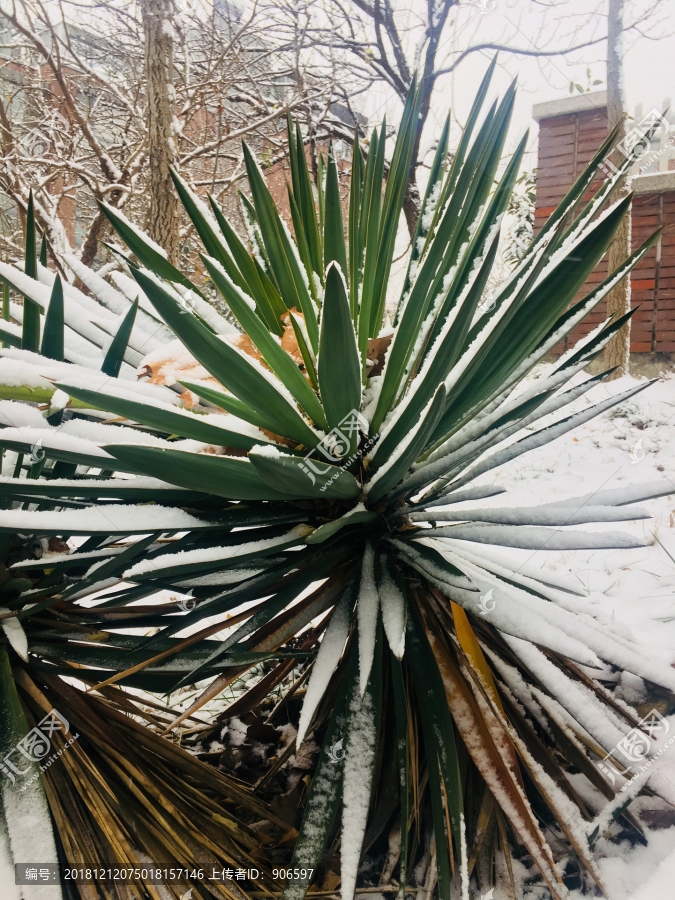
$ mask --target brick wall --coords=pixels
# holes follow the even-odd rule
[[[633,177],[634,199],[632,209],[632,240],[634,250],[660,225],[665,224],[666,229],[658,243],[631,273],[631,301],[633,307],[639,307],[632,320],[631,335],[631,352],[675,352],[675,172],[652,173]],[[535,106],[533,113],[540,126],[534,228],[537,233],[607,135],[606,101],[604,91],[592,94],[576,96]],[[601,303],[571,335],[571,344],[605,318],[605,304]],[[578,297],[582,297],[607,276],[607,263],[604,259],[593,272]],[[590,198],[602,181],[599,177],[590,187],[586,199]]]

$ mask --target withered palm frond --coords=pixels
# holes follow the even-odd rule
[[[148,748],[162,796],[146,792],[149,761],[137,758],[132,774],[102,736],[142,731],[60,685],[56,677],[73,673],[104,691],[114,684],[163,693],[199,683],[199,695],[165,730],[169,735],[263,660],[265,674],[221,713],[212,733],[229,717],[256,709],[308,659],[296,744],[299,750],[310,737],[320,745],[290,866],[313,875],[288,880],[283,900],[301,900],[312,883],[352,900],[364,851],[387,858],[381,876],[389,884],[436,890],[441,900],[515,880],[511,854],[529,869],[528,881],[561,898],[569,867],[584,884],[600,883],[591,845],[613,820],[635,836],[640,828],[619,791],[630,775],[609,753],[639,720],[603,683],[607,666],[631,672],[671,692],[675,676],[590,613],[586,596],[546,571],[519,564],[510,549],[629,548],[640,543],[622,532],[589,532],[574,526],[646,517],[638,502],[672,491],[661,483],[524,508],[469,505],[502,491],[480,477],[642,391],[639,385],[576,413],[565,409],[609,373],[577,379],[626,319],[607,319],[556,363],[547,356],[650,250],[656,234],[582,300],[573,300],[605,253],[630,201],[607,202],[630,159],[586,201],[591,183],[617,135],[611,134],[489,304],[483,301],[504,215],[526,144],[525,136],[502,171],[500,162],[514,101],[513,87],[483,114],[492,66],[481,87],[462,138],[449,164],[447,122],[433,165],[392,329],[383,328],[395,242],[411,157],[420,93],[412,86],[385,181],[385,127],[371,135],[367,157],[354,145],[346,241],[337,163],[329,152],[316,204],[300,130],[289,122],[291,234],[250,151],[244,148],[251,196],[243,199],[249,241],[239,237],[213,200],[209,210],[176,172],[175,187],[204,245],[203,265],[249,342],[223,332],[198,287],[111,206],[102,208],[133,255],[123,258],[146,299],[206,373],[181,384],[191,395],[113,377],[100,377],[60,362],[47,422],[6,407],[18,425],[0,432],[0,445],[26,455],[38,439],[47,459],[37,478],[2,478],[1,530],[40,537],[86,535],[75,552],[12,566],[31,582],[7,601],[27,635],[26,675],[51,702],[64,695],[101,771],[128,785],[117,809],[100,789],[128,842],[137,833],[146,853],[176,852],[177,824],[192,796],[206,821],[212,806],[190,793],[202,776],[172,761],[187,783],[172,783],[158,736]],[[191,859],[229,859],[234,849],[259,860],[245,827],[235,837],[220,820],[188,851]],[[197,606],[183,616],[167,606],[129,605],[162,589],[193,593]],[[166,796],[172,824],[161,841],[147,813]],[[2,353],[40,372],[41,357],[16,349]],[[79,814],[94,819],[79,782],[72,781]],[[5,267],[1,273],[30,299],[30,283]],[[233,627],[225,640],[210,640],[228,613]],[[223,797],[247,813],[252,807],[223,789]],[[96,591],[97,606],[84,610],[78,600]],[[267,861],[289,858],[267,843]],[[60,803],[48,780],[49,802]]]

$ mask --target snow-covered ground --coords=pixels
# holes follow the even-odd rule
[[[503,485],[508,491],[489,500],[469,502],[464,507],[533,505],[584,495],[594,491],[662,480],[673,485],[672,495],[645,502],[653,518],[611,525],[611,530],[621,530],[644,539],[648,545],[640,549],[559,552],[499,549],[500,553],[552,571],[589,591],[589,604],[596,604],[623,625],[634,639],[647,645],[652,656],[669,665],[675,665],[675,375],[667,375],[629,401],[546,446],[525,455],[479,479],[478,483]],[[595,847],[609,900],[664,900],[675,895],[675,826],[648,832],[648,845],[632,848],[601,839]],[[635,385],[635,379],[629,377],[597,386],[575,407],[581,408]],[[665,752],[660,771],[675,785],[675,744],[670,759]],[[649,802],[640,797],[631,808],[638,813],[649,806]],[[583,530],[610,530],[607,525],[583,525]],[[582,895],[573,891],[575,900]]]

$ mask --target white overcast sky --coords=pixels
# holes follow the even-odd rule
[[[591,79],[602,79],[603,83],[592,90],[605,89],[607,0],[473,0],[474,5],[462,10],[457,21],[446,28],[440,54],[481,42],[494,41],[521,48],[562,49],[573,44],[601,38],[600,42],[565,56],[550,57],[546,60],[502,54],[492,89],[501,93],[513,77],[518,77],[518,91],[510,142],[512,147],[527,126],[531,128],[530,148],[536,147],[537,128],[531,117],[533,104],[568,96],[571,79],[587,86],[587,68],[591,69]],[[653,107],[662,109],[664,100],[671,97],[675,105],[675,0],[660,0],[655,14],[642,27],[653,39],[635,32],[626,34],[624,64],[628,112],[634,113],[636,104],[642,103],[645,113]],[[491,53],[476,53],[467,58],[454,73],[439,80],[433,103],[433,119],[425,139],[428,143],[436,135],[449,106],[463,123]],[[373,122],[386,110],[394,122],[399,118],[400,106],[391,100],[391,91],[370,92],[367,112]],[[627,0],[626,21],[632,21],[654,3],[647,0]],[[414,35],[415,9],[426,0],[411,0],[410,35]],[[536,164],[532,154],[526,165]]]

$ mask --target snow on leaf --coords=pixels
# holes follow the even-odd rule
[[[360,695],[364,696],[373,662],[375,647],[379,597],[375,581],[374,568],[375,557],[372,543],[368,542],[363,557],[357,610],[358,614],[359,675]]]
[[[8,641],[17,654],[26,662],[28,662],[28,646],[27,637],[23,628],[16,616],[12,616],[6,618],[0,619],[0,625]],[[4,607],[0,607],[0,615],[8,613],[8,609]]]
[[[349,726],[344,765],[343,810],[341,847],[341,900],[353,900],[356,884],[356,879],[368,815],[373,776],[376,737],[375,709],[370,690],[364,692],[354,689],[349,707]]]
[[[383,575],[378,588],[384,627],[389,645],[396,658],[402,660],[405,649],[406,611],[404,597],[386,564],[386,558],[383,554],[380,558]]]
[[[301,712],[297,738],[297,745],[299,748],[304,740],[312,719],[342,655],[349,630],[352,595],[351,589],[343,597],[336,607],[321,644],[308,685]]]
[[[467,524],[434,529],[434,536],[440,538],[449,537],[460,540],[491,544],[497,544],[501,546],[537,550],[614,549],[627,549],[647,546],[647,541],[619,532],[600,532],[570,531],[532,526],[476,524]]]
[[[256,552],[265,550],[303,537],[308,531],[308,526],[298,525],[283,535],[258,541],[243,543],[228,547],[213,547],[182,551],[171,554],[164,554],[159,562],[152,559],[141,560],[124,573],[124,577],[131,579],[138,576],[155,572],[160,573],[163,569],[186,565],[213,562],[214,566],[225,561]]]
[[[207,523],[179,509],[163,507],[159,519],[156,506],[142,506],[110,504],[79,509],[71,509],[54,511],[13,509],[0,511],[0,530],[28,534],[46,532],[69,535],[95,533],[109,534],[118,531],[122,533],[154,533],[160,528],[164,531],[187,530],[202,527]]]

